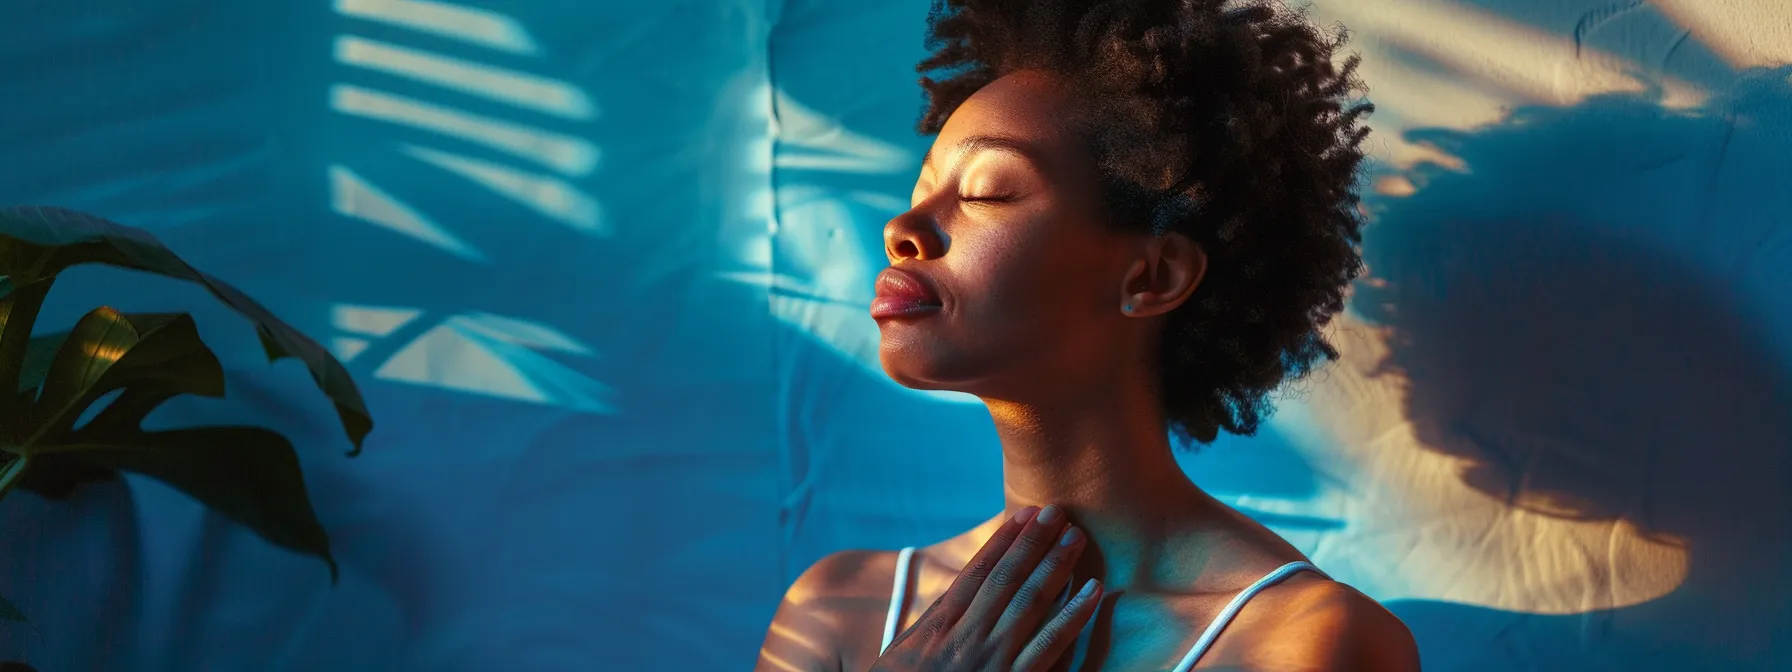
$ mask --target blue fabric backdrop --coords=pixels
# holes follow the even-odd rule
[[[985,411],[963,398],[907,392],[881,376],[866,308],[884,220],[904,208],[925,140],[913,134],[925,3],[829,0],[640,2],[368,0],[257,3],[214,0],[13,0],[0,11],[0,203],[66,205],[150,229],[197,266],[237,284],[349,361],[379,424],[357,459],[298,364],[265,365],[249,328],[190,287],[115,271],[80,269],[58,286],[42,324],[60,326],[94,305],[194,312],[230,370],[230,399],[173,403],[156,423],[261,422],[291,435],[343,571],[334,589],[323,564],[278,550],[157,483],[134,479],[53,503],[22,492],[0,501],[0,588],[39,628],[0,625],[0,659],[25,659],[43,670],[746,670],[784,586],[811,561],[836,549],[929,543],[977,522],[999,506],[998,456]],[[1290,537],[1330,572],[1386,602],[1413,625],[1428,669],[1785,669],[1792,664],[1788,542],[1792,521],[1792,85],[1785,70],[1764,70],[1792,41],[1760,26],[1792,23],[1772,0],[1711,13],[1686,2],[1332,0],[1314,11],[1352,26],[1377,103],[1368,280],[1334,333],[1345,361],[1290,389],[1276,420],[1254,439],[1226,438],[1184,459],[1195,480]]]

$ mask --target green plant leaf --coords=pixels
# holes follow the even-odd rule
[[[56,352],[69,335],[69,331],[33,337],[28,343],[18,375],[18,392],[29,392],[19,403],[27,406],[35,400],[47,374]]]
[[[43,450],[49,444],[70,442],[76,420],[99,398],[118,389],[123,393],[99,412],[79,433],[103,432],[110,428],[136,429],[154,407],[178,394],[223,397],[225,380],[221,364],[201,339],[194,321],[186,314],[123,314],[103,306],[82,317],[56,350],[29,418],[32,432],[20,446],[27,453]]]
[[[48,278],[22,285],[15,284],[9,276],[3,280],[5,294],[0,296],[0,390],[19,390],[23,385],[22,375],[28,363],[31,340],[30,335],[39,311],[53,281]],[[25,406],[14,394],[0,395],[0,442],[15,444],[23,438],[20,434],[25,428]]]
[[[254,322],[263,348],[270,360],[291,356],[303,361],[320,390],[332,400],[343,427],[353,446],[349,455],[357,455],[373,425],[364,401],[346,369],[327,349],[275,317],[260,304],[224,282],[191,267],[146,231],[114,223],[102,218],[62,208],[32,206],[0,208],[0,273],[21,286],[51,277],[70,266],[85,263],[99,263],[164,275],[200,284],[222,302]]]
[[[310,503],[300,465],[291,444],[278,433],[263,428],[226,426],[151,432],[117,428],[88,438],[88,442],[64,446],[67,455],[97,467],[140,474],[163,482],[250,529],[273,544],[323,559],[329,566],[333,583],[339,571],[332,557],[328,538]]]
[[[49,499],[61,499],[66,497],[76,488],[84,484],[111,481],[117,478],[116,472],[98,468],[67,455],[57,454],[39,454],[16,486]],[[17,402],[23,408],[28,407],[36,398],[56,353],[69,334],[65,332],[34,337],[30,341],[19,376],[20,395]]]
[[[201,338],[191,317],[185,314],[124,314],[103,306],[85,315],[70,333],[42,339],[57,344],[30,413],[33,434],[19,447],[35,459],[20,485],[36,489],[68,489],[105,471],[128,471],[160,480],[249,528],[271,543],[321,558],[330,565],[333,582],[337,574],[326,535],[311,506],[291,443],[272,430],[246,427],[215,427],[145,433],[140,426],[150,411],[180,393],[216,397],[224,394],[225,378],[220,363]],[[121,393],[79,428],[74,423],[95,402],[113,390]]]
[[[44,498],[58,500],[65,498],[81,485],[113,481],[119,478],[118,472],[96,467],[70,454],[42,454],[34,457],[29,469],[23,475],[16,487],[23,490],[30,491]]]

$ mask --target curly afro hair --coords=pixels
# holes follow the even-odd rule
[[[1209,261],[1205,276],[1190,299],[1167,317],[1160,358],[1162,403],[1170,426],[1186,440],[1210,443],[1221,429],[1249,436],[1272,409],[1270,392],[1338,356],[1321,331],[1343,305],[1348,286],[1362,271],[1357,180],[1367,130],[1360,122],[1373,106],[1355,99],[1361,89],[1354,56],[1337,66],[1332,56],[1346,41],[1342,29],[1326,32],[1274,0],[935,0],[929,19],[928,56],[917,66],[927,101],[919,131],[936,135],[954,110],[982,86],[1020,69],[1048,72],[1068,83],[1090,114],[1080,128],[1096,157],[1113,225],[1158,234],[1177,232],[1200,244]]]

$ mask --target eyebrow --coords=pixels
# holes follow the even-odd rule
[[[1025,144],[1015,139],[990,135],[969,136],[961,141],[951,150],[954,155],[960,157],[982,151],[996,151],[1014,155],[1037,166],[1042,165],[1038,158]],[[923,168],[931,167],[934,156],[933,149],[931,147],[924,156],[921,164]]]

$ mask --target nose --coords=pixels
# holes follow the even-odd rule
[[[912,209],[889,220],[883,229],[886,255],[891,263],[906,259],[921,260],[937,259],[945,253],[946,239],[932,218],[924,210]]]

